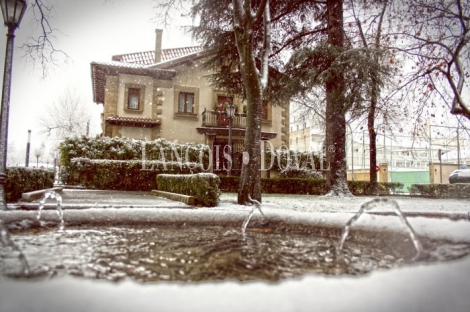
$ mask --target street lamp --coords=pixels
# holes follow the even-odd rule
[[[0,118],[1,125],[0,130],[0,199],[2,202],[1,209],[6,209],[5,188],[7,180],[6,170],[7,156],[8,126],[11,79],[13,54],[14,31],[19,25],[26,9],[26,0],[0,0],[0,4],[4,20],[4,24],[8,28],[7,37],[4,72]]]
[[[230,151],[230,158],[233,163],[232,156],[232,137],[231,139],[232,133],[232,125],[233,119],[235,112],[236,106],[231,103],[228,105],[226,105],[226,112],[229,119],[229,140],[228,144]],[[230,176],[231,174],[232,163],[230,163],[229,166],[229,168],[227,172],[227,175]]]
[[[26,156],[25,163],[25,167],[29,167],[30,150],[31,133],[31,130],[28,130],[28,137],[26,149]]]

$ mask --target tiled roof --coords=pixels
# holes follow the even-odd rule
[[[144,52],[140,52],[127,54],[118,55],[114,55],[112,58],[113,61],[129,64],[137,64],[146,66],[155,64],[155,51],[148,51]],[[162,49],[161,62],[165,62],[203,51],[201,46],[194,46],[190,47],[167,49]]]
[[[147,67],[147,66],[137,63],[125,63],[112,60],[114,61],[95,62],[90,63],[92,64],[101,65],[117,67],[129,68],[142,69]]]

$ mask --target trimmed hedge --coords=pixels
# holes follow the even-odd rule
[[[50,170],[39,169],[35,168],[13,167],[6,168],[7,180],[5,192],[6,202],[16,202],[22,197],[22,193],[51,188],[53,187],[54,177],[54,172]]]
[[[188,174],[184,175],[180,174],[176,175],[170,174],[161,174],[157,175],[156,182],[158,190],[186,195],[195,197],[196,205],[211,207],[217,206],[219,201],[220,193],[219,184],[220,186],[220,179],[217,175],[209,173],[200,173],[196,174]]]
[[[209,149],[207,145],[191,143],[181,144],[171,143],[163,139],[158,139],[154,141],[145,141],[123,138],[111,138],[107,137],[97,138],[79,137],[81,138],[69,138],[60,144],[62,170],[61,177],[62,182],[69,185],[81,185],[90,189],[98,189],[136,191],[150,191],[156,188],[155,175],[160,173],[183,174],[198,173],[209,167]]]
[[[61,164],[66,167],[71,163],[74,158],[81,158],[109,160],[140,160],[144,159],[148,161],[177,161],[179,156],[185,162],[197,162],[203,164],[204,168],[208,168],[210,151],[208,145],[192,143],[180,144],[172,143],[162,139],[158,139],[154,141],[146,141],[124,138],[111,138],[107,137],[97,138],[91,138],[84,136],[65,139],[59,146],[61,158]]]
[[[265,164],[268,169],[272,165],[272,169],[279,172],[290,171],[299,171],[292,174],[304,174],[304,171],[319,171],[321,167],[320,162],[320,154],[309,151],[299,151],[283,149],[278,149],[268,149],[265,155]],[[323,167],[326,168],[327,167],[326,158],[323,158]]]
[[[409,190],[411,195],[419,195],[434,198],[470,198],[470,184],[462,184],[412,184]]]
[[[178,163],[147,162],[143,165],[142,161],[133,160],[129,161],[115,160],[94,160],[83,158],[78,158],[72,160],[69,166],[67,181],[70,184],[78,184],[90,189],[120,190],[129,191],[150,191],[156,188],[155,175],[161,172],[170,172],[180,174],[199,173],[202,169],[193,163],[179,165]]]
[[[348,186],[351,192],[355,195],[371,195],[370,188],[370,182],[366,181],[348,181]],[[403,184],[398,182],[377,182],[378,192],[379,195],[389,195],[393,193],[397,193],[403,186]]]
[[[263,193],[294,194],[321,195],[326,194],[326,181],[323,179],[311,179],[289,178],[268,178],[270,179],[261,178],[261,188]],[[348,185],[351,192],[355,195],[370,195],[370,183],[366,181],[348,181]],[[234,177],[220,176],[221,182],[221,190],[227,192],[237,192],[239,183],[239,177]],[[378,183],[379,193],[381,195],[388,195],[394,192],[403,186],[401,183]]]

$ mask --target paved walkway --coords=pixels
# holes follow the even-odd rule
[[[182,203],[155,196],[148,192],[136,192],[114,191],[71,189],[64,189],[61,194],[63,209],[112,208],[184,208],[188,209],[195,208]],[[326,213],[347,212],[356,213],[363,204],[373,200],[378,197],[364,196],[349,197],[343,198],[319,196],[301,195],[263,194],[263,209],[278,209],[305,212],[322,212]],[[469,220],[470,216],[470,199],[436,199],[406,196],[379,197],[379,198],[397,202],[401,210],[408,216],[422,216],[438,218],[461,219]],[[236,204],[236,193],[223,193],[220,198],[219,208],[231,209],[241,207]],[[18,209],[37,210],[39,206],[39,200],[30,203],[24,202],[9,204],[9,210]],[[370,213],[381,214],[394,214],[394,206],[382,201],[377,209],[373,209]],[[56,199],[47,199],[44,209],[56,209]]]
[[[189,208],[191,207],[182,203],[155,196],[148,192],[132,192],[118,191],[96,190],[68,189],[63,189],[61,193],[59,193],[62,199],[62,205],[63,209],[80,209],[98,207],[104,208],[139,207],[172,208],[172,207]],[[39,205],[40,200],[36,200],[32,202],[20,202],[13,204],[9,204],[9,209],[37,209]],[[58,200],[50,198],[46,200],[45,209],[55,208],[57,201]]]

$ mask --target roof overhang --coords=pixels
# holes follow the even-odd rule
[[[102,63],[92,62],[91,65],[92,85],[93,91],[93,101],[98,104],[104,104],[106,84],[106,76],[111,75],[115,76],[122,74],[145,76],[163,80],[171,80],[176,75],[176,71],[167,69],[151,68],[139,65],[132,65],[126,66],[121,63],[116,62],[106,63]]]
[[[161,121],[156,119],[145,118],[141,118],[125,117],[109,116],[111,117],[106,118],[106,123],[113,125],[127,126],[130,127],[153,128],[161,125]]]
[[[210,136],[227,136],[229,131],[229,129],[225,127],[224,128],[212,127],[197,127],[196,129],[199,134],[202,134]],[[266,140],[273,139],[277,137],[277,133],[271,132],[261,132],[261,136],[262,140]],[[241,137],[241,136],[245,137],[246,129],[234,128],[232,128],[232,135],[235,136]]]

